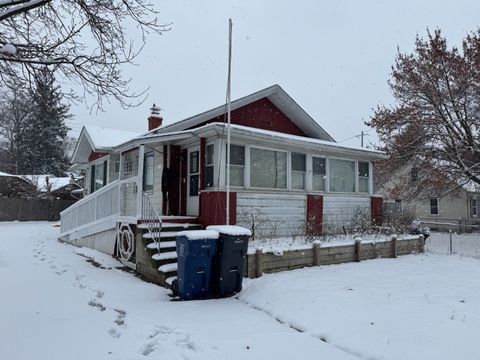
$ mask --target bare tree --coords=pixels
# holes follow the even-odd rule
[[[144,98],[144,91],[138,94],[129,88],[130,79],[122,78],[121,70],[122,64],[131,64],[144,46],[147,33],[160,34],[168,28],[158,22],[157,12],[148,0],[0,0],[0,84],[13,89],[32,85],[41,68],[48,66],[55,74],[59,81],[66,81],[84,89],[81,94],[71,92],[72,98],[85,100],[86,95],[93,95],[95,100],[93,107],[102,109],[103,100],[111,98],[117,99],[124,108],[140,103]],[[135,37],[139,43],[134,43]]]
[[[389,84],[397,103],[393,107],[379,106],[367,124],[376,129],[385,149],[391,157],[383,165],[385,169],[390,172],[410,163],[418,170],[418,178],[413,185],[422,186],[431,186],[448,191],[453,191],[455,187],[469,184],[480,185],[480,144],[479,140],[480,118],[480,29],[466,36],[460,48],[448,46],[446,38],[438,30],[433,33],[428,32],[426,40],[417,36],[415,49],[412,54],[398,53]],[[403,181],[407,187],[412,187],[412,181]]]

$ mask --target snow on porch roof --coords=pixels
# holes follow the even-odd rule
[[[109,128],[96,126],[92,125],[84,125],[85,128],[92,143],[96,149],[110,149],[118,145],[138,136],[139,134],[135,132],[128,131]]]
[[[315,149],[320,150],[326,153],[339,155],[344,154],[354,155],[374,159],[386,159],[387,155],[384,152],[376,150],[342,145],[329,141],[277,132],[268,130],[259,129],[240,125],[232,124],[231,127],[232,134],[239,136],[245,136],[249,139],[253,138],[277,141],[284,145],[288,144],[309,149]],[[130,141],[115,148],[115,152],[121,151],[144,144],[153,143],[172,142],[183,140],[193,136],[210,136],[214,134],[226,136],[225,128],[226,124],[216,122],[204,125],[197,128],[187,130],[156,134],[151,133],[143,136],[140,136]]]
[[[138,136],[139,134],[134,132],[109,128],[91,125],[84,125],[78,139],[71,159],[72,163],[84,163],[88,161],[88,158],[92,151],[95,152],[109,152],[116,146],[126,142]]]
[[[335,140],[283,90],[280,86],[277,84],[264,89],[231,102],[231,110],[233,111],[246,105],[264,98],[267,98],[292,121],[309,136],[328,141],[335,142]],[[152,130],[150,133],[162,133],[186,130],[222,115],[225,113],[225,104],[215,108],[169,125]]]

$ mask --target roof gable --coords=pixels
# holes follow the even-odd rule
[[[233,124],[274,131],[295,135],[307,137],[307,134],[294,123],[267,98],[263,98],[232,111],[231,116],[231,123]],[[191,128],[194,128],[214,122],[223,122],[225,117],[223,114]]]
[[[278,85],[274,85],[270,87],[236,100],[231,103],[232,118],[232,123],[268,130],[283,132],[290,134],[320,139],[334,142],[335,140],[312,118]],[[227,108],[223,105],[216,108],[178,122],[153,130],[154,133],[162,133],[186,130],[198,127],[213,122],[223,122],[223,118]]]
[[[71,160],[72,163],[85,163],[89,161],[89,158],[92,153],[109,153],[114,147],[134,138],[139,135],[137,133],[133,132],[90,125],[84,125],[77,141]]]

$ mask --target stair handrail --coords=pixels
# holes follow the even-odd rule
[[[162,222],[161,218],[157,211],[152,204],[150,199],[146,192],[142,192],[142,219],[146,225],[147,230],[151,237],[157,247],[158,255],[161,251],[160,244]],[[154,231],[158,228],[158,232]]]

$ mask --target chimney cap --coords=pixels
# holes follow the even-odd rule
[[[158,116],[160,115],[161,108],[157,106],[156,106],[155,102],[151,108],[150,107],[151,113],[151,115]]]

